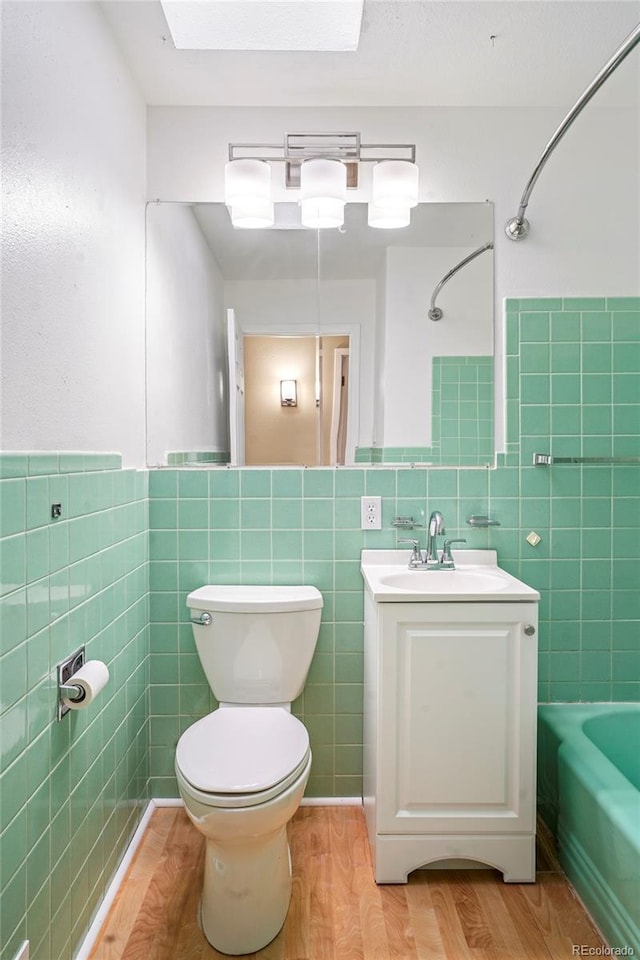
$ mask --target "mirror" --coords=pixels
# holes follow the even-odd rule
[[[432,322],[426,315],[436,286],[460,261],[494,236],[492,203],[420,204],[412,210],[411,226],[398,230],[375,230],[366,224],[366,204],[347,204],[341,230],[313,231],[299,227],[297,204],[277,204],[276,227],[266,230],[233,230],[225,205],[158,202],[147,206],[147,445],[149,466],[213,463],[322,465],[331,463],[481,465],[493,463],[493,250],[486,251],[455,273],[437,295],[443,319]],[[295,380],[296,403],[282,402],[281,382]]]

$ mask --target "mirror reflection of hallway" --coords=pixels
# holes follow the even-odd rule
[[[243,338],[244,370],[245,465],[303,465],[311,466],[345,464],[346,442],[349,336],[325,337],[245,334]],[[286,406],[281,403],[280,386],[281,380],[296,380],[296,406]]]

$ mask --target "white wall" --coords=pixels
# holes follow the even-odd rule
[[[120,57],[98,4],[70,2],[2,3],[3,260],[2,265],[2,383],[1,438],[4,450],[69,450],[122,452],[125,465],[144,464],[144,218],[146,145],[145,108]]]
[[[436,356],[492,356],[494,347],[493,328],[493,273],[491,252],[483,253],[459,272],[455,281],[441,289],[437,302],[444,315],[441,321],[432,321],[426,318],[426,307],[437,284],[454,265],[473,252],[474,247],[390,248],[387,254],[387,305],[385,323],[384,373],[384,446],[429,446],[432,441],[432,358]]]
[[[147,211],[147,394],[148,464],[166,464],[168,451],[229,451],[228,427],[226,321],[223,280],[216,262],[191,208],[181,204],[150,204]]]
[[[497,303],[505,296],[544,294],[635,294],[639,285],[640,236],[636,218],[640,194],[638,112],[629,108],[600,108],[592,103],[570,129],[543,171],[533,193],[529,209],[533,232],[528,240],[517,244],[503,236],[503,224],[516,213],[522,191],[543,149],[567,111],[547,108],[201,108],[153,107],[149,109],[148,190],[151,198],[196,201],[223,200],[223,170],[229,141],[280,142],[285,130],[361,130],[364,142],[415,142],[421,173],[421,200],[434,202],[493,201],[496,206]],[[352,200],[365,199],[355,191]]]

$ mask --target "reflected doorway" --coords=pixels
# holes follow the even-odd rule
[[[236,324],[236,337],[229,336],[229,367],[237,369],[238,356],[242,357],[242,389],[230,391],[240,401],[243,409],[229,410],[232,424],[242,419],[235,432],[243,436],[243,459],[238,448],[237,465],[260,466],[313,466],[346,464],[347,449],[350,335],[319,336],[311,335],[267,335],[239,332]],[[282,381],[295,381],[295,402],[284,402],[281,395]]]

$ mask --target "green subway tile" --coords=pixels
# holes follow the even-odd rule
[[[550,392],[551,382],[548,374],[523,374],[521,381],[521,399],[522,403],[531,404],[548,404],[550,400]]]
[[[26,539],[24,534],[1,538],[0,543],[0,596],[21,588],[26,582]]]
[[[518,301],[519,307],[519,312],[546,311],[558,310],[562,309],[566,302],[558,298],[522,298]]]
[[[268,530],[243,530],[240,534],[240,554],[242,561],[265,561],[271,559],[271,532]]]
[[[177,494],[178,471],[157,469],[149,471],[149,495],[155,498],[174,498]]]
[[[615,341],[626,341],[636,343],[640,337],[640,311],[630,311],[625,313],[621,312],[613,313],[612,318],[612,339]]]
[[[554,374],[563,373],[577,373],[580,369],[580,345],[577,343],[561,343],[552,343],[550,349],[550,369]]]
[[[53,453],[43,453],[39,454],[32,454],[28,455],[28,472],[29,476],[40,476],[58,473],[60,469],[59,456]]]
[[[209,525],[209,503],[207,499],[179,499],[178,504],[178,527],[181,529],[208,529]]]
[[[613,432],[617,435],[631,435],[640,438],[640,402],[635,404],[630,404],[616,407],[613,411]],[[638,445],[638,454],[640,457],[640,442]]]
[[[49,554],[49,531],[45,528],[41,528],[34,530],[28,532],[26,536],[26,573],[28,582],[34,581],[46,576],[49,572],[50,567]]]
[[[334,471],[321,469],[317,470],[308,470],[304,472],[303,479],[303,489],[305,498],[310,497],[333,497],[334,493]]]
[[[359,529],[361,522],[360,499],[341,499],[335,501],[335,526],[339,529]]]
[[[579,312],[560,311],[551,313],[551,340],[556,343],[563,341],[567,341],[575,343],[580,342],[581,330],[581,316]]]
[[[234,470],[221,469],[209,471],[210,487],[210,496],[214,498],[235,499],[239,496],[240,490],[240,471]]]
[[[276,470],[272,471],[272,498],[296,499],[300,497],[302,493],[302,479],[303,475],[302,470]]]
[[[271,500],[254,499],[240,499],[240,525],[241,529],[266,529],[271,527]]]
[[[303,526],[307,529],[331,529],[333,526],[334,512],[334,505],[333,501],[326,499],[312,499],[306,498],[303,503]]]
[[[549,346],[546,344],[539,344],[533,343],[521,345],[520,360],[520,369],[522,373],[545,373],[549,371]]]
[[[581,407],[572,405],[556,406],[551,409],[551,435],[557,437],[568,435],[578,436],[581,432],[582,416],[582,411]]]
[[[240,482],[240,494],[242,498],[267,498],[271,496],[271,470],[246,470],[241,473]]]
[[[359,497],[364,494],[365,484],[365,471],[360,469],[344,469],[336,472],[335,479],[335,494],[336,498],[349,497]]]
[[[637,374],[640,370],[640,342],[634,343],[614,343],[612,355],[613,361],[613,371],[616,373],[633,373]]]
[[[601,311],[606,309],[606,299],[595,297],[569,297],[563,298],[562,307],[569,311]]]
[[[520,316],[520,339],[521,343],[528,342],[545,342],[549,341],[550,323],[549,313],[544,311],[536,312],[531,312],[521,311]]]
[[[0,536],[8,536],[22,532],[26,529],[26,481],[22,479],[8,479],[0,482]]]
[[[551,401],[555,404],[578,404],[581,400],[581,379],[578,374],[568,373],[553,373],[550,378],[551,382]]]
[[[604,373],[610,373],[612,369],[612,353],[610,347],[599,344],[588,343],[581,346],[581,362],[582,372],[587,374]]]
[[[177,504],[176,500],[170,499],[151,499],[149,507],[149,521],[152,529],[177,529]]]
[[[28,458],[26,454],[20,454],[0,453],[0,479],[26,477],[28,472]]]
[[[178,493],[181,498],[207,498],[209,491],[209,480],[208,471],[204,470],[186,470],[178,471]]]
[[[335,706],[336,714],[361,714],[363,709],[363,686],[359,683],[337,683],[335,686]]]
[[[548,437],[551,429],[550,418],[550,410],[548,406],[523,406],[521,410],[521,430],[523,435],[530,436],[544,436]],[[558,431],[554,427],[554,432]]]
[[[583,341],[591,341],[610,342],[611,338],[612,324],[611,313],[604,311],[586,311],[582,313],[582,323],[581,332]]]

